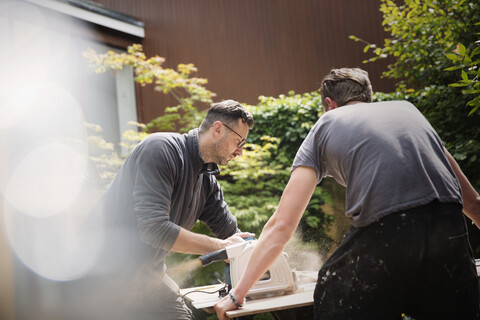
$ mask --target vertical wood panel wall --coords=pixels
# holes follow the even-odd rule
[[[166,66],[175,68],[178,63],[193,63],[199,68],[199,76],[209,79],[208,88],[217,94],[216,101],[229,98],[256,105],[259,95],[277,95],[293,90],[300,93],[316,90],[325,74],[333,67],[361,67],[369,71],[375,91],[391,91],[394,87],[392,81],[380,79],[380,75],[386,68],[386,61],[370,64],[362,64],[368,55],[363,53],[363,45],[349,39],[348,35],[355,35],[372,43],[383,44],[384,33],[381,25],[382,17],[379,11],[380,0],[169,0],[97,0],[108,8],[130,14],[145,23],[146,34],[143,44],[147,55],[159,55],[166,58]],[[159,115],[166,105],[173,102],[150,87],[139,89],[139,120],[146,122]]]

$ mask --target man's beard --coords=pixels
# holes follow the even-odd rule
[[[226,165],[229,161],[229,156],[223,155],[222,150],[224,153],[227,148],[227,144],[226,140],[227,136],[224,136],[221,140],[211,145],[211,146],[208,151],[208,153],[209,157],[214,160],[212,161],[219,165]]]

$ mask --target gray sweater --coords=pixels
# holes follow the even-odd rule
[[[109,245],[117,264],[133,263],[137,266],[139,261],[144,261],[154,256],[155,265],[162,263],[176,239],[181,227],[191,230],[197,220],[204,222],[216,237],[224,239],[238,231],[236,219],[229,210],[224,200],[222,191],[214,175],[219,173],[218,166],[213,163],[204,163],[199,150],[198,129],[193,129],[188,134],[166,133],[156,133],[149,136],[136,146],[123,165],[105,196],[106,220],[109,231]]]

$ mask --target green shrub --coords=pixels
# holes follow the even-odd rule
[[[297,151],[310,130],[317,121],[321,113],[321,98],[318,91],[301,94],[296,94],[292,91],[287,94],[276,97],[260,96],[258,105],[248,107],[255,119],[255,126],[249,134],[248,139],[251,143],[257,145],[256,149],[250,149],[255,153],[249,154],[249,150],[238,161],[243,167],[239,167],[235,164],[229,165],[226,174],[232,176],[234,184],[222,183],[229,205],[233,208],[241,227],[243,217],[247,217],[251,224],[245,227],[255,228],[262,226],[275,210],[290,175],[290,168]],[[332,243],[325,231],[332,222],[332,217],[325,214],[321,207],[325,202],[326,197],[322,192],[321,187],[317,187],[300,223],[303,241],[321,243],[325,246]],[[261,152],[258,146],[262,146]],[[262,158],[262,162],[256,162]],[[255,197],[250,196],[255,193]]]
[[[251,106],[250,110],[254,116],[255,120],[255,127],[249,135],[249,140],[253,143],[260,143],[263,136],[270,136],[280,138],[279,142],[278,155],[283,156],[282,160],[288,165],[290,165],[298,149],[311,128],[316,122],[321,114],[321,97],[318,91],[301,94],[296,94],[292,91],[285,95],[281,95],[277,98],[273,97],[259,96],[259,103],[255,106]]]
[[[461,80],[455,83],[450,84],[451,87],[458,87],[463,89],[462,93],[472,98],[466,105],[473,107],[469,114],[470,115],[476,111],[480,106],[480,40],[477,40],[471,49],[467,49],[464,45],[459,43],[453,54],[449,54],[445,55],[457,65],[444,70],[452,71],[461,69]],[[480,21],[474,25],[476,25],[476,26],[480,25]]]

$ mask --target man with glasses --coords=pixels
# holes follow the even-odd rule
[[[124,300],[117,300],[115,307],[107,306],[104,318],[127,319],[193,319],[192,313],[179,294],[178,286],[165,273],[165,258],[170,251],[200,255],[221,249],[255,234],[239,231],[235,218],[224,201],[222,191],[215,175],[219,174],[219,165],[224,165],[242,154],[248,133],[254,123],[251,113],[236,101],[228,100],[212,104],[200,127],[185,134],[169,133],[154,133],[138,144],[124,163],[104,197],[106,219],[109,235],[104,260],[106,269],[116,286],[111,293],[114,297],[119,293]],[[216,238],[190,232],[197,220],[204,222]]]

